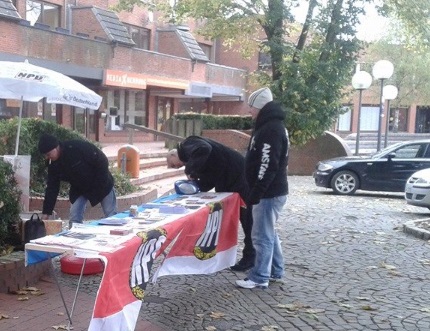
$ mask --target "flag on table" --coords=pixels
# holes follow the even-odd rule
[[[100,253],[108,260],[96,301],[92,318],[88,331],[125,331],[134,330],[145,293],[154,260],[163,252],[168,251],[167,255],[154,276],[154,281],[158,276],[180,274],[206,274],[213,273],[233,265],[236,260],[238,227],[240,200],[237,193],[231,193],[219,201],[207,203],[207,208],[203,208],[156,229],[145,232],[140,232],[130,240],[119,250],[113,253]]]

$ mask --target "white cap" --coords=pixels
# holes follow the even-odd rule
[[[249,96],[248,103],[249,106],[259,109],[263,108],[268,102],[273,101],[273,97],[271,92],[269,88],[265,87],[266,88],[262,88],[255,91]]]

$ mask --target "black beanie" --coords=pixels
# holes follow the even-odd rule
[[[59,143],[56,137],[53,136],[48,134],[44,134],[40,137],[38,145],[39,152],[42,154],[45,154],[57,147],[59,144]]]

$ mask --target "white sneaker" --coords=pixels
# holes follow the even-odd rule
[[[236,285],[239,287],[248,289],[259,288],[265,289],[268,288],[269,283],[268,282],[262,283],[256,283],[251,280],[247,278],[243,279],[245,280],[236,280]]]

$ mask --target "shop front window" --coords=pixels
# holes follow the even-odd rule
[[[107,110],[106,127],[106,131],[114,131],[123,130],[122,126],[126,123],[145,126],[147,125],[146,100],[146,91],[142,90],[111,90],[106,92],[106,106]]]

